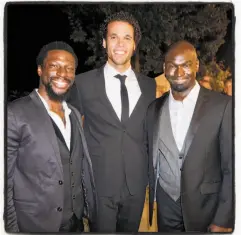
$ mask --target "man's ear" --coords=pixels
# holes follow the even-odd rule
[[[103,43],[102,44],[105,49],[106,49],[106,41],[107,40],[103,39]]]
[[[40,78],[42,74],[42,67],[39,65],[38,64],[37,72],[39,76]]]

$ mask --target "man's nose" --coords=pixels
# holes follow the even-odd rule
[[[118,45],[122,46],[124,43],[124,39],[120,38],[118,40]]]
[[[184,75],[185,73],[183,68],[181,67],[183,66],[178,66],[176,72],[178,77],[180,77]]]
[[[63,67],[59,67],[57,71],[57,75],[61,76],[61,77],[65,75],[67,72],[65,68]]]

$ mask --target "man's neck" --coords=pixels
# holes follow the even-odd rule
[[[51,100],[48,95],[43,89],[39,88],[38,92],[44,100],[45,100],[49,107],[52,112],[52,108],[54,110],[59,110],[63,109],[62,107],[62,103],[61,101]]]
[[[182,92],[176,91],[172,89],[171,91],[172,93],[173,98],[178,101],[183,101],[189,94],[194,87],[196,83],[194,83],[193,86],[192,86],[186,90]]]
[[[111,63],[113,62],[107,61],[109,67],[110,66],[111,67],[120,73],[124,73],[125,72],[131,67],[130,63],[122,65],[118,65]]]

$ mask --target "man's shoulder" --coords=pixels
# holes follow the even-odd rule
[[[21,109],[22,107],[26,107],[26,106],[30,101],[31,103],[31,100],[30,95],[26,95],[26,96],[21,97],[7,103],[7,107],[13,110],[16,109]]]
[[[157,98],[150,103],[148,107],[149,110],[152,110],[160,108],[164,103],[164,102],[167,98],[169,95],[169,91],[167,92],[165,92],[161,97]]]
[[[79,73],[81,74],[76,75],[75,80],[77,81],[81,80],[86,79],[88,80],[93,78],[97,76],[101,70],[101,68],[96,68],[98,69],[92,69],[94,70],[87,71],[83,73]]]
[[[142,79],[146,81],[151,83],[155,83],[155,79],[148,76],[142,73],[136,72],[135,71],[136,76],[138,76]]]
[[[232,101],[232,97],[229,96],[220,92],[206,89],[204,88],[200,88],[202,89],[209,95],[209,99],[213,100],[216,104],[216,102],[219,103],[224,103],[224,104]]]

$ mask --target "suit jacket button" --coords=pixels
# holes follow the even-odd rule
[[[62,185],[63,183],[64,182],[60,180],[59,183],[59,185]]]
[[[59,207],[56,209],[60,212],[63,210],[61,209],[63,208]]]

